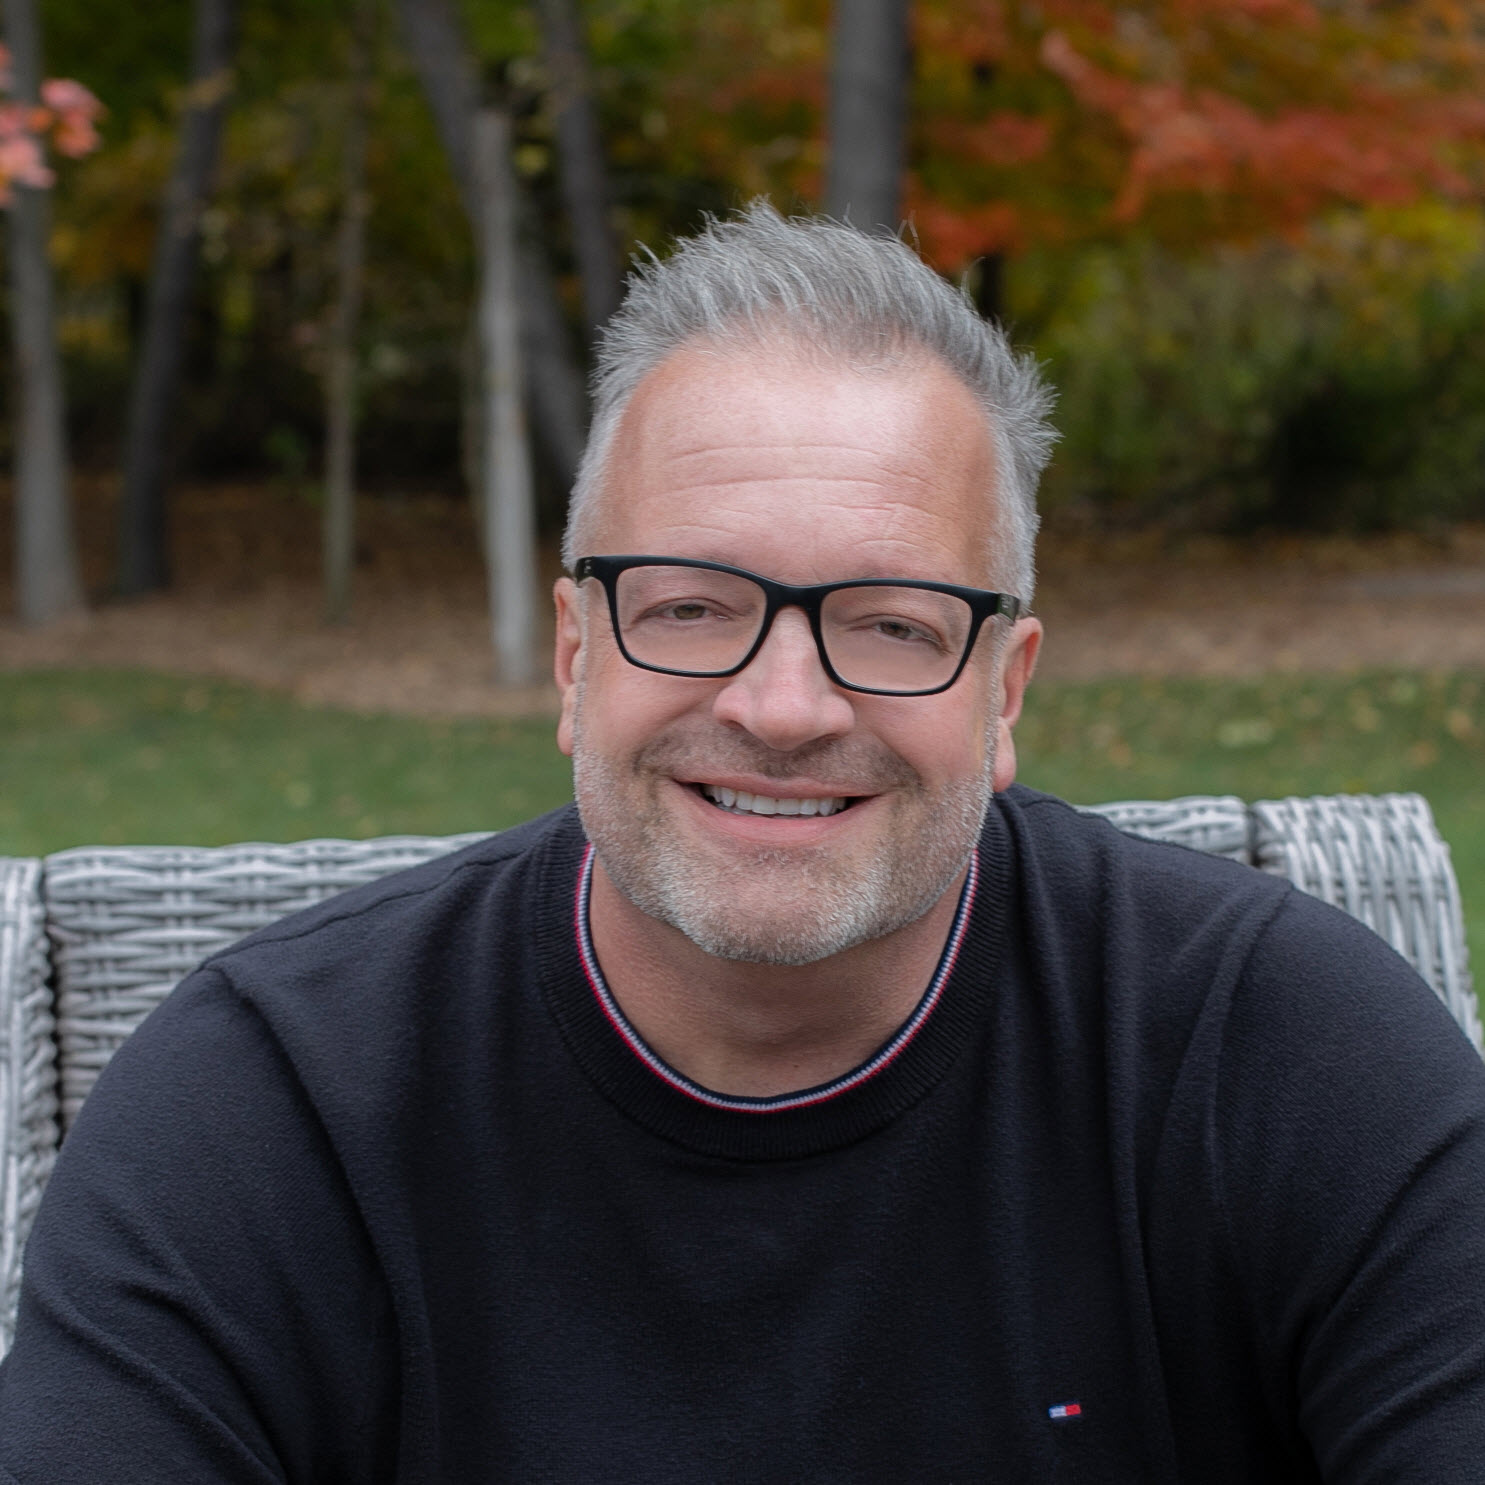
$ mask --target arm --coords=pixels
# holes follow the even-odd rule
[[[115,1056],[66,1141],[28,1245],[15,1346],[0,1369],[0,1475],[23,1485],[232,1482],[236,1485],[332,1478],[348,1482],[386,1478],[395,1455],[395,1353],[390,1305],[364,1228],[329,1141],[289,1064],[259,1018],[214,970],[190,978]]]
[[[1417,1480],[1439,1485],[1480,1479],[1485,1455],[1485,1066],[1432,994],[1402,961],[1358,924],[1294,894],[1260,941],[1234,998],[1223,1034],[1213,1114],[1218,1200],[1231,1265],[1264,1368],[1270,1408],[1297,1428],[1326,1482]]]

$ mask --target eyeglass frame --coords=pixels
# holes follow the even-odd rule
[[[855,693],[896,697],[918,697],[940,694],[954,685],[967,665],[985,621],[1002,615],[1013,622],[1028,611],[1016,595],[932,581],[884,578],[851,580],[813,585],[789,585],[728,564],[704,560],[648,555],[592,555],[578,558],[572,569],[573,581],[580,583],[591,576],[601,582],[607,597],[612,630],[622,656],[631,665],[654,673],[701,679],[722,679],[741,673],[756,657],[768,637],[776,614],[785,607],[799,607],[808,619],[822,668],[833,684]],[[883,690],[843,680],[828,657],[822,631],[821,612],[825,599],[836,590],[873,587],[909,588],[945,594],[963,600],[971,609],[971,624],[961,656],[953,674],[941,684],[916,691]],[[724,573],[751,581],[763,591],[766,606],[758,634],[744,657],[736,665],[717,671],[678,670],[635,659],[624,642],[618,609],[617,582],[624,571],[639,566],[689,567]]]

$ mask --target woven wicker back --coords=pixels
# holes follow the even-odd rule
[[[1340,908],[1371,927],[1418,970],[1483,1054],[1485,1047],[1468,963],[1459,890],[1447,843],[1442,840],[1427,802],[1416,793],[1376,796],[1353,795],[1261,801],[1252,806],[1254,865],[1292,880],[1299,888]]]
[[[172,987],[202,960],[250,932],[343,891],[467,845],[484,837],[473,834],[449,837],[393,837],[363,841],[319,840],[288,844],[249,844],[212,848],[143,847],[81,848],[58,853],[45,860],[45,892],[52,947],[60,1063],[61,1121],[65,1132],[111,1055]]]
[[[39,860],[0,859],[0,1355],[7,1349],[13,1327],[23,1245],[55,1156],[58,1138],[54,1025],[48,979]]]
[[[1086,812],[1101,815],[1123,831],[1144,838],[1182,846],[1245,863],[1252,864],[1249,811],[1245,803],[1235,796],[1194,796],[1165,801],[1139,801],[1117,802],[1087,807]]]

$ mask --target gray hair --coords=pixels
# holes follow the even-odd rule
[[[1054,397],[1031,357],[1013,354],[1002,330],[981,318],[966,295],[954,289],[897,237],[868,233],[828,218],[782,218],[766,201],[756,200],[732,219],[710,219],[698,235],[681,241],[664,262],[651,253],[631,275],[625,300],[604,329],[593,378],[594,410],[591,433],[577,474],[561,556],[569,570],[580,554],[621,417],[641,379],[674,352],[690,344],[748,345],[791,339],[847,360],[876,362],[919,350],[937,356],[973,393],[986,415],[1000,477],[995,519],[1001,546],[1011,555],[1008,576],[1020,598],[1029,601],[1034,583],[1035,492],[1056,436],[1047,419]]]

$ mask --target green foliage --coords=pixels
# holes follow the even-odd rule
[[[551,722],[437,722],[316,710],[239,685],[121,672],[0,674],[0,854],[37,854],[86,843],[219,843],[409,832],[445,833],[510,825],[570,799],[570,765],[555,749]],[[1348,677],[1275,676],[1251,681],[1116,679],[1084,685],[1033,685],[1017,736],[1022,780],[1080,803],[1230,792],[1247,799],[1318,793],[1417,790],[1430,800],[1460,877],[1474,965],[1485,966],[1485,676],[1375,673]]]
[[[134,0],[49,0],[42,12],[45,64],[50,74],[76,78],[94,91],[108,105],[107,135],[116,141],[129,135],[150,115],[161,120],[169,98],[183,86],[190,50],[191,0],[152,0],[145,6]]]
[[[322,349],[332,296],[335,231],[342,209],[342,145],[349,98],[349,10],[337,0],[258,0],[245,7],[216,190],[201,223],[202,247],[175,454],[183,471],[205,477],[274,471],[274,441],[286,429],[317,450],[322,428]],[[61,336],[67,360],[75,454],[82,463],[107,466],[117,458],[137,328],[162,194],[174,156],[190,34],[190,6],[173,2],[144,13],[101,0],[84,27],[65,4],[50,35],[57,65],[97,82],[109,107],[103,151],[68,172],[56,197],[55,259],[59,270]],[[424,99],[388,20],[378,38],[367,184],[372,199],[362,335],[363,468],[374,483],[451,481],[457,460],[458,362],[473,279],[468,228]],[[151,56],[125,77],[113,65],[146,36]]]
[[[1145,245],[1032,258],[1013,275],[1014,309],[1026,316],[1061,394],[1058,420],[1065,439],[1047,483],[1049,512],[1095,524],[1166,524],[1207,529],[1269,525],[1358,530],[1424,525],[1485,514],[1485,231],[1475,213],[1430,206],[1334,218],[1296,244],[1269,244],[1183,260]]]

